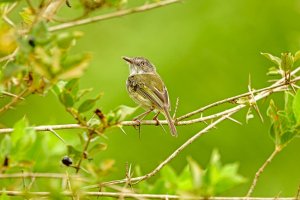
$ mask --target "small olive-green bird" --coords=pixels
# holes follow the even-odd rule
[[[170,110],[170,102],[168,92],[166,87],[160,76],[158,74],[154,65],[145,58],[141,57],[128,58],[130,57],[123,57],[124,60],[129,64],[130,74],[127,80],[126,84],[129,95],[136,103],[143,107],[147,111],[136,118],[144,117],[152,111],[158,112],[154,117],[157,121],[157,117],[160,112],[164,114],[168,122],[172,136],[177,136],[176,128],[172,119],[169,112]]]

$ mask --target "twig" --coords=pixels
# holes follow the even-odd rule
[[[158,172],[168,163],[174,158],[184,149],[193,142],[199,137],[203,134],[228,117],[236,112],[243,107],[245,106],[243,105],[239,105],[233,110],[229,114],[225,115],[218,119],[214,122],[210,124],[192,137],[190,138],[183,144],[178,148],[169,156],[162,162],[153,170],[149,173],[145,175],[137,177],[131,178],[131,183],[134,184],[135,184],[141,181],[149,178],[153,176]],[[100,185],[102,186],[109,185],[126,183],[127,181],[126,177],[125,179],[117,180],[106,182],[101,183]],[[97,187],[99,187],[99,185],[94,186]]]
[[[76,174],[78,173],[81,168],[81,166],[80,168],[82,162],[86,155],[86,152],[91,141],[92,137],[92,136],[94,132],[89,131],[89,135],[87,140],[85,144],[83,149],[81,158],[79,160],[77,165],[76,166]]]
[[[14,60],[15,57],[19,49],[20,48],[16,48],[13,53],[10,54],[4,57],[1,57],[0,59],[0,63],[5,61],[9,61],[7,62]]]
[[[131,181],[135,184],[141,181],[149,178],[153,176],[160,171],[160,169],[168,163],[175,157],[184,149],[204,133],[206,132],[225,119],[229,117],[233,114],[246,107],[248,106],[245,104],[241,104],[222,112],[223,114],[220,118],[210,124],[199,132],[189,139],[182,145],[177,149],[168,157],[155,168],[154,170],[147,174],[143,176],[132,178],[131,177]],[[265,90],[253,96],[253,101],[257,101],[266,97],[275,91],[279,89],[280,89],[280,87],[276,87],[269,90]],[[101,186],[109,185],[114,184],[118,184],[125,183],[127,179],[122,179],[120,180],[115,180],[107,182],[100,183],[100,187]],[[274,84],[273,85],[272,87],[276,86],[281,85],[281,82],[286,81],[282,78]],[[97,186],[94,187],[99,187],[99,185]],[[273,158],[272,156],[271,159]]]
[[[296,196],[295,200],[300,200],[300,185],[299,185]]]
[[[45,6],[37,16],[36,20],[35,18],[35,23],[41,21],[39,20],[47,19],[45,20],[50,21],[56,13],[61,6],[65,3],[65,0],[50,0],[49,2],[48,0],[48,5]]]
[[[270,90],[281,86],[285,86],[288,84],[282,80],[284,80],[284,78],[281,79],[276,81],[275,83],[268,87],[252,91],[253,92],[248,92],[232,97],[218,101],[208,105],[196,110],[179,117],[175,120],[180,121],[187,118],[188,118],[204,111],[208,109],[225,103],[232,102],[240,98],[249,96],[251,93],[255,94],[260,92]],[[297,67],[292,73],[291,71],[291,75],[293,75],[299,72],[300,71],[300,67]],[[299,80],[299,77],[296,78],[290,82],[292,83]]]
[[[261,174],[269,163],[273,160],[273,158],[283,149],[279,147],[276,147],[275,149],[269,157],[263,164],[256,173],[252,183],[249,190],[248,191],[246,197],[247,200],[251,199],[249,198],[252,194],[254,190],[258,180]]]
[[[30,90],[27,88],[25,89],[19,94],[17,95],[19,96],[14,97],[10,102],[3,106],[0,110],[0,115],[4,112],[11,108],[11,106],[15,105],[20,99],[22,99],[23,96],[25,96],[25,94]]]
[[[87,127],[77,124],[63,124],[59,125],[44,125],[32,127],[28,128],[32,128],[36,131],[47,131],[63,129],[84,129]],[[207,116],[198,118],[196,119],[189,120],[176,122],[175,125],[178,126],[185,125],[189,125],[195,123],[204,122],[208,120],[214,119],[226,114],[231,111],[226,110],[221,112]],[[182,116],[185,118],[198,113],[199,110],[203,111],[214,106],[219,105],[223,103],[232,101],[234,99],[249,95],[249,92],[243,94],[228,98],[211,104],[195,111],[191,112],[186,115]],[[132,121],[123,121],[118,125],[127,126],[135,126],[140,124],[143,125],[154,125],[158,124],[156,120],[144,120],[140,122]],[[274,83],[272,86],[253,91],[253,93],[268,91],[273,92],[281,91],[281,88],[287,85],[283,84],[274,85]],[[0,134],[13,132],[13,128],[3,128],[1,129],[0,130]],[[160,120],[159,123],[163,125],[167,125],[169,123],[165,120]],[[295,82],[300,80],[300,77],[298,77],[293,80],[290,82]],[[183,117],[180,117],[176,119],[180,119]],[[296,68],[298,69],[297,72],[300,68]]]
[[[81,195],[86,196],[110,197],[117,198],[121,197],[128,198],[139,198],[160,199],[164,199],[162,200],[171,199],[176,199],[197,200],[244,200],[244,197],[213,197],[181,196],[177,195],[157,194],[142,194],[115,192],[82,192]],[[9,191],[0,191],[0,195],[4,193],[5,194],[9,196],[29,196],[48,197],[52,194],[49,192],[35,192]],[[253,197],[248,200],[274,200],[274,197]],[[67,191],[60,193],[65,196],[72,197],[74,193]],[[278,200],[295,200],[295,198],[293,197],[280,197],[282,198],[278,198]]]
[[[8,179],[25,178],[39,178],[56,179],[64,179],[69,178],[74,179],[83,180],[85,179],[79,176],[80,175],[67,176],[66,174],[56,173],[37,173],[23,172],[25,173],[21,173],[5,174],[0,174],[0,179]]]
[[[182,0],[165,0],[161,1],[157,1],[149,4],[147,4],[137,7],[124,10],[120,10],[115,12],[97,16],[84,19],[78,20],[73,21],[60,24],[49,28],[49,31],[55,31],[72,27],[95,22],[122,16],[140,12],[142,12],[156,8],[164,6],[171,4],[180,2]]]

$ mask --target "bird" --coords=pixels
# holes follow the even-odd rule
[[[159,75],[156,71],[156,67],[147,59],[143,57],[135,57],[131,58],[126,56],[121,57],[129,64],[129,69],[130,73],[126,82],[126,86],[129,96],[139,105],[147,111],[136,117],[134,120],[141,119],[153,111],[157,113],[154,118],[158,123],[157,116],[161,113],[164,115],[168,123],[170,129],[171,135],[177,137],[177,131],[173,120],[170,115],[170,111],[171,107],[170,101],[167,89],[163,81]]]

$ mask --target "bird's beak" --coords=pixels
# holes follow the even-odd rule
[[[123,56],[122,59],[123,59],[127,62],[131,64],[133,63],[133,59],[125,56]]]

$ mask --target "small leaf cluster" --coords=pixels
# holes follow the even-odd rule
[[[294,95],[289,92],[285,92],[285,102],[284,109],[280,110],[275,104],[276,103],[272,100],[271,99],[267,112],[267,114],[271,120],[270,135],[274,142],[277,148],[281,148],[285,147],[288,143],[298,135],[300,134],[300,90],[298,90],[296,94],[297,95]]]
[[[280,58],[271,54],[267,53],[260,53],[264,56],[269,60],[275,64],[275,66],[270,67],[269,70],[268,74],[271,75],[283,75],[283,73],[288,74],[286,73],[290,73],[294,65],[294,63],[300,60],[300,51],[297,51],[293,56],[292,53],[288,52],[282,53]]]
[[[70,49],[75,45],[77,40],[82,36],[82,33],[77,31],[73,32],[66,32],[53,34],[48,31],[47,25],[44,20],[33,26],[28,35],[16,37],[14,41],[18,49],[13,61],[9,61],[2,66],[0,75],[1,81],[1,86],[4,90],[15,94],[20,88],[30,88],[31,92],[45,94],[58,80],[66,80],[74,78],[79,78],[87,67],[89,63],[91,56],[86,53],[70,54]],[[0,36],[0,44],[5,43]]]
[[[196,161],[191,158],[187,159],[188,163],[178,175],[172,167],[168,165],[163,168],[160,172],[160,176],[154,183],[150,183],[146,181],[141,182],[137,185],[141,193],[165,194],[173,194],[193,196],[202,196],[207,197],[212,196],[219,195],[227,191],[240,184],[245,182],[245,178],[238,174],[238,164],[236,163],[222,165],[220,159],[220,155],[217,150],[213,150],[210,161],[206,169],[203,169]],[[136,170],[137,175],[142,175],[141,171],[139,167],[137,167]]]

